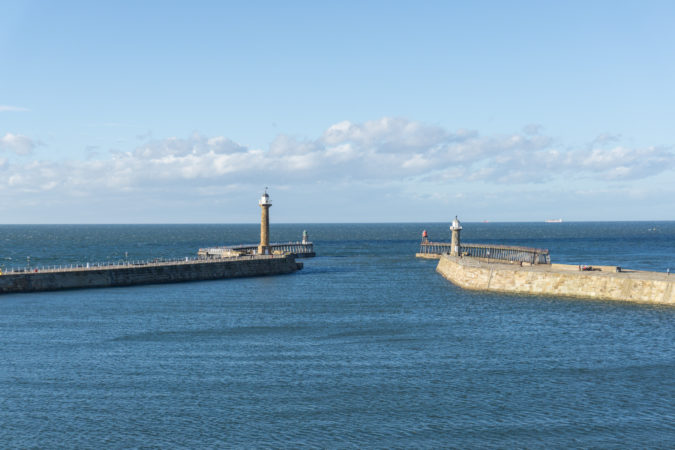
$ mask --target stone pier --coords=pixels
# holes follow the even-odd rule
[[[473,257],[457,257],[449,255],[441,255],[436,269],[439,273],[454,284],[466,289],[526,294],[562,296],[593,299],[630,301],[645,303],[675,305],[675,277],[665,273],[629,270],[623,269],[619,272],[615,266],[595,266],[590,270],[580,270],[580,266],[557,264],[520,266],[515,264],[483,261]]]

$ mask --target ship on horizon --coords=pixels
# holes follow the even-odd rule
[[[545,223],[561,223],[564,221],[560,218],[556,219],[549,219],[545,220]]]

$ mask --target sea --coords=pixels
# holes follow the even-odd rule
[[[435,272],[436,261],[415,259],[423,229],[433,241],[449,241],[449,223],[361,224],[272,224],[270,234],[274,242],[297,241],[306,229],[318,256],[302,260],[305,268],[291,275],[172,284],[0,295],[0,448],[562,448],[675,448],[675,306],[466,291],[455,286]],[[0,225],[0,268],[175,258],[195,255],[199,247],[257,243],[260,225],[205,224],[201,225]],[[675,222],[569,222],[560,223],[463,223],[462,242],[508,244],[550,249],[553,263],[610,265],[663,272],[675,270]]]

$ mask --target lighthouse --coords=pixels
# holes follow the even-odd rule
[[[450,228],[451,232],[451,256],[459,256],[460,252],[460,232],[462,228],[457,216],[456,216]]]
[[[265,188],[265,191],[261,198],[259,202],[259,206],[261,207],[261,224],[260,243],[258,247],[258,254],[269,254],[269,209],[272,205],[270,201],[269,196],[267,193],[267,188]]]

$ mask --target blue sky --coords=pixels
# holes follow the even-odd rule
[[[534,221],[560,217],[566,220],[675,220],[675,28],[675,2],[176,2],[42,2],[0,1],[0,223],[70,223],[255,222],[258,218],[257,198],[267,185],[273,201],[273,222],[337,222],[450,221],[456,214],[465,220]]]

